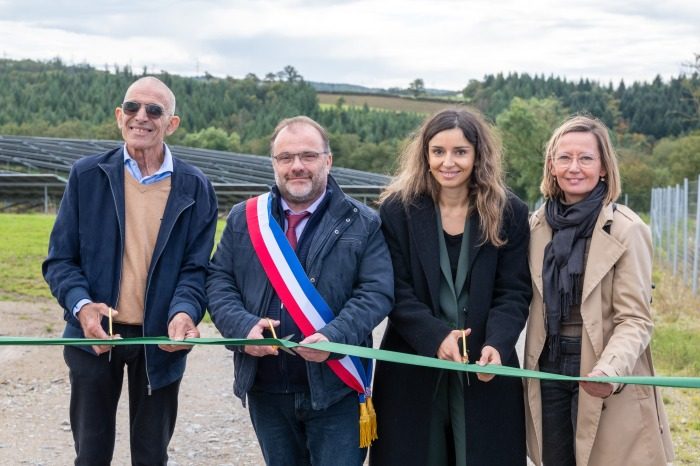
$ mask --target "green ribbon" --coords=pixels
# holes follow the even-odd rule
[[[434,358],[397,352],[329,342],[322,342],[301,345],[287,340],[270,338],[260,339],[212,338],[190,338],[184,341],[172,340],[166,337],[147,337],[107,340],[97,339],[65,338],[12,337],[0,337],[0,345],[80,346],[109,344],[114,346],[138,344],[209,345],[228,345],[232,346],[251,345],[270,345],[283,346],[290,349],[299,346],[336,353],[389,362],[465,372],[484,373],[510,377],[529,378],[544,380],[604,382],[682,388],[700,388],[700,377],[654,376],[575,377],[497,365],[480,366],[476,364],[466,364]]]

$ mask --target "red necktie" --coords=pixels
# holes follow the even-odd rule
[[[310,215],[310,212],[305,211],[299,214],[294,214],[287,210],[285,213],[287,220],[287,229],[285,235],[288,241],[295,251],[297,247],[297,241],[296,228],[299,224],[299,223]]]

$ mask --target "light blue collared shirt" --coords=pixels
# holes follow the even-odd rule
[[[173,169],[173,160],[172,155],[167,145],[163,143],[164,149],[164,160],[161,166],[154,174],[144,177],[141,172],[136,161],[132,158],[128,152],[126,144],[124,144],[123,152],[124,156],[124,164],[129,173],[141,184],[145,185],[155,183],[164,179],[172,175]],[[73,315],[77,317],[77,313],[83,306],[93,302],[89,299],[81,299],[72,310]]]
[[[162,165],[156,172],[151,175],[144,177],[141,172],[136,161],[131,156],[128,151],[126,144],[124,144],[123,155],[124,153],[124,162],[125,166],[131,175],[141,184],[151,184],[171,176],[173,169],[173,160],[172,155],[167,144],[163,144],[164,150],[164,159]]]

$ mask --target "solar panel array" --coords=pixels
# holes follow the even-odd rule
[[[72,164],[82,157],[96,154],[118,147],[123,142],[104,140],[87,140],[14,136],[0,136],[0,201],[4,202],[0,210],[20,210],[23,205],[45,206],[56,204],[57,191],[64,191],[55,183],[65,183]],[[232,204],[253,195],[267,191],[275,181],[270,157],[177,146],[171,146],[173,155],[201,169],[213,184],[219,198],[220,210],[226,213]],[[331,172],[345,192],[365,201],[374,199],[389,180],[387,176],[345,168],[333,167]],[[51,174],[56,176],[49,179],[14,177],[9,176],[17,173],[30,174]]]

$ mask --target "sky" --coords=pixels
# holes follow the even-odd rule
[[[130,2],[126,0],[0,0],[0,58],[48,60],[59,56],[67,64],[88,64],[101,69],[129,65],[138,73],[145,67],[150,71],[190,76],[208,74],[241,78],[252,72],[261,78],[290,64],[308,81],[355,84],[371,87],[406,87],[416,78],[424,79],[425,87],[459,91],[473,79],[480,80],[487,74],[516,72],[560,76],[572,80],[587,78],[606,83],[650,81],[658,74],[665,79],[684,73],[700,51],[700,0],[653,0],[585,0],[574,2],[542,0],[357,0],[232,0],[166,1]]]

